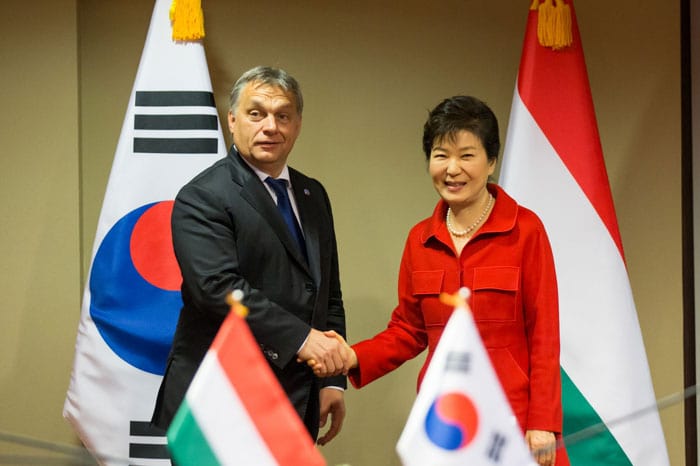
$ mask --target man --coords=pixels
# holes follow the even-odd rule
[[[229,309],[224,298],[235,288],[244,291],[244,303],[250,311],[247,321],[273,371],[314,440],[330,413],[332,426],[317,443],[324,445],[340,431],[345,412],[343,392],[349,354],[339,335],[345,336],[345,318],[340,286],[336,242],[329,199],[322,184],[287,166],[287,159],[301,130],[303,99],[297,81],[280,68],[256,67],[243,74],[232,88],[228,121],[234,144],[227,156],[201,173],[181,189],[175,201],[172,217],[173,244],[183,277],[182,296],[184,304],[179,319],[164,378],[158,396],[152,423],[167,429],[193,377]],[[332,377],[319,380],[305,362],[311,360],[323,364]]]

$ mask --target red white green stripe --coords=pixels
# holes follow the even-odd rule
[[[537,11],[530,11],[516,89],[513,101],[500,179],[501,185],[521,204],[534,210],[543,220],[552,244],[559,285],[564,416],[564,434],[568,435],[602,422],[602,432],[566,447],[573,466],[595,464],[618,465],[641,464],[668,465],[668,456],[658,414],[654,412],[622,422],[614,422],[654,405],[655,398],[625,262],[624,255],[602,152],[579,32],[572,3],[567,1],[571,8],[574,44],[557,52],[541,46],[537,40]]]
[[[246,464],[265,465],[325,465],[325,461],[314,445],[305,428],[267,364],[246,324],[242,319],[231,313],[225,322],[200,367],[168,432],[168,443],[173,457],[179,466],[194,465]]]

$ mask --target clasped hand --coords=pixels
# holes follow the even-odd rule
[[[332,330],[323,332],[315,329],[311,329],[306,341],[298,354],[298,361],[307,363],[313,370],[315,375],[319,377],[327,377],[341,374],[346,375],[350,369],[357,365],[356,357],[354,352],[340,334]]]

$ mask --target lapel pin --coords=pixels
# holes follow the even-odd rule
[[[304,190],[303,191],[306,196],[310,196],[310,192],[308,188],[304,188]]]

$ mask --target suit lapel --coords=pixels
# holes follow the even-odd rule
[[[298,175],[297,172],[290,168],[290,178],[299,214],[301,224],[304,234],[308,259],[308,264],[316,284],[321,283],[319,232],[320,225],[315,210],[319,200],[313,199],[314,193],[310,186],[305,183],[306,179]]]
[[[232,150],[232,160],[239,170],[234,170],[234,179],[236,173],[240,174],[240,179],[236,180],[241,187],[241,197],[253,207],[270,225],[272,229],[278,237],[294,260],[302,266],[308,271],[308,266],[301,252],[295,242],[274,201],[265,187],[256,174],[242,161],[237,153]]]

